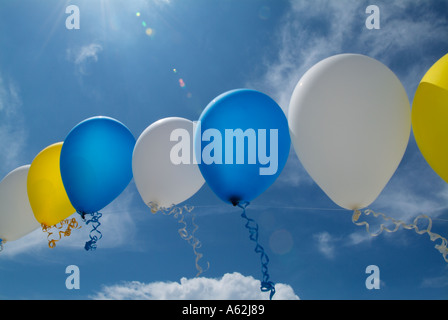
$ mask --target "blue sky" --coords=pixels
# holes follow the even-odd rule
[[[158,119],[175,116],[196,120],[207,104],[221,93],[238,88],[255,89],[271,95],[286,113],[294,85],[312,65],[329,56],[341,53],[362,53],[377,59],[393,70],[403,83],[411,102],[419,81],[431,65],[448,52],[448,3],[444,1],[368,1],[208,0],[57,1],[1,0],[0,8],[0,173],[2,177],[17,167],[27,164],[46,146],[63,140],[73,126],[90,116],[105,115],[119,119],[138,137],[145,128]],[[0,299],[183,298],[268,298],[259,294],[257,280],[261,279],[260,263],[238,209],[221,201],[206,185],[185,204],[194,206],[195,221],[199,227],[196,236],[202,242],[200,264],[210,263],[210,268],[197,279],[192,248],[178,236],[179,225],[174,218],[153,213],[143,204],[132,180],[127,189],[104,210],[101,228],[103,235],[95,252],[86,252],[83,247],[88,231],[86,227],[61,240],[55,249],[48,249],[44,233],[39,229],[21,239],[6,244],[0,255]],[[428,236],[405,230],[372,238],[361,228],[351,223],[351,213],[335,205],[309,177],[291,147],[289,159],[277,181],[248,207],[247,214],[259,223],[260,241],[268,253],[270,279],[278,284],[276,298],[327,299],[448,299],[448,266]],[[433,218],[433,231],[446,237],[448,233],[448,186],[432,170],[421,156],[412,134],[405,155],[395,174],[370,208],[409,222],[423,212]],[[380,7],[381,30],[367,30],[365,9],[371,3]],[[65,8],[72,3],[80,8],[80,30],[67,30]],[[376,264],[380,269],[381,289],[367,290],[365,268]],[[80,290],[68,290],[65,285],[68,265],[79,266],[81,286]]]

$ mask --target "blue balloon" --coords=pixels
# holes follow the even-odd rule
[[[61,177],[68,196],[74,208],[81,214],[93,214],[102,209],[115,199],[127,186],[132,178],[132,153],[136,141],[129,129],[120,122],[112,118],[99,116],[84,120],[71,130],[64,141],[61,151],[60,162]]]
[[[235,206],[243,202],[250,202],[261,194],[276,180],[286,163],[290,148],[290,139],[288,123],[285,114],[275,101],[265,94],[258,91],[247,89],[237,89],[222,94],[211,101],[201,114],[195,132],[195,154],[201,173],[209,186],[219,198]]]

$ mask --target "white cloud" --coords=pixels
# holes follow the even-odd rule
[[[340,52],[344,43],[344,37],[355,16],[354,11],[357,6],[348,1],[321,1],[310,2],[291,1],[291,9],[287,15],[279,32],[278,58],[276,62],[268,61],[265,66],[266,70],[265,74],[250,83],[249,87],[259,88],[271,96],[277,101],[284,111],[287,111],[290,98],[295,86],[300,78],[312,65],[329,56]]]
[[[320,233],[313,235],[313,237],[316,241],[318,250],[326,257],[330,259],[334,258],[335,254],[335,248],[334,244],[335,240],[333,236],[332,236],[327,232],[325,231]]]
[[[290,1],[290,10],[286,15],[278,32],[277,60],[266,61],[264,74],[248,82],[248,86],[256,88],[272,96],[286,112],[288,108],[289,101],[294,88],[298,81],[308,69],[321,60],[335,54],[344,53],[359,53],[368,55],[379,60],[389,66],[393,64],[399,65],[398,75],[411,98],[417,85],[427,68],[434,62],[432,57],[421,49],[436,45],[447,48],[448,38],[440,36],[448,33],[448,20],[445,15],[434,13],[431,2],[406,0],[383,3],[380,7],[381,30],[368,30],[365,26],[365,21],[368,16],[365,12],[368,3],[348,0],[331,1],[327,0],[317,0],[312,2],[300,1]],[[419,8],[419,16],[417,20],[403,13],[413,8]]]
[[[0,169],[0,174],[4,175],[5,174],[19,166],[21,152],[24,146],[26,139],[26,131],[21,110],[22,102],[19,93],[19,89],[13,80],[3,77],[0,73],[0,144],[3,146],[2,153],[0,153],[0,162],[2,166]]]
[[[78,64],[84,63],[89,60],[93,60],[95,62],[99,61],[98,60],[98,53],[102,50],[102,46],[98,44],[94,43],[92,43],[92,44],[81,47],[76,56],[74,61],[77,65]]]
[[[282,172],[278,178],[278,182],[283,186],[288,186],[296,188],[297,187],[308,186],[314,183],[312,179],[305,170],[298,158],[296,154],[293,146],[291,144],[291,147],[287,162]]]
[[[189,279],[183,278],[178,282],[154,282],[145,284],[138,281],[126,282],[119,284],[108,286],[104,286],[101,291],[91,298],[96,299],[123,300],[264,300],[269,299],[269,292],[260,292],[260,281],[250,276],[243,276],[238,272],[224,274],[224,277],[218,279],[201,277]],[[279,283],[275,285],[276,291],[273,299],[282,300],[295,300],[300,299],[289,285]]]
[[[17,108],[21,105],[21,101],[19,97],[18,90],[15,84],[11,81],[6,81],[0,75],[0,111],[5,113],[5,115],[9,115],[14,114]]]
[[[2,257],[13,258],[19,255],[24,254],[31,253],[36,254],[42,250],[49,249],[47,243],[46,235],[42,231],[40,227],[32,232],[17,240],[5,243],[3,246],[3,250],[1,253]]]
[[[351,233],[348,237],[348,245],[357,245],[363,243],[367,241],[369,242],[373,240],[375,238],[373,237],[365,231],[365,227],[363,225],[362,227],[362,231],[358,231]]]
[[[92,43],[81,47],[81,48],[77,49],[67,49],[67,58],[71,61],[77,66],[77,70],[80,74],[84,75],[88,75],[88,68],[91,63],[98,62],[98,57],[99,53],[104,49],[100,44],[96,43]]]
[[[424,278],[421,284],[422,287],[427,288],[441,288],[448,287],[448,275],[447,274],[440,276],[436,277],[432,277]]]

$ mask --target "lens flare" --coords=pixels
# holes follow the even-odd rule
[[[150,28],[147,28],[145,32],[147,34],[145,35],[152,36],[154,34],[154,30]]]
[[[290,232],[284,229],[280,229],[275,231],[271,234],[269,241],[269,244],[272,251],[277,254],[282,255],[287,253],[291,251],[292,248],[294,243],[293,238]]]
[[[183,79],[179,79],[179,84],[181,88],[184,88],[185,86],[185,81],[184,83]]]

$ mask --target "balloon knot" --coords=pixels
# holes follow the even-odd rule
[[[233,206],[238,206],[240,202],[240,199],[236,197],[232,197],[230,199],[229,197],[229,201],[232,203]]]
[[[154,214],[158,212],[159,210],[159,205],[158,207],[157,203],[150,201],[152,202],[148,202],[147,205],[150,209],[152,214],[153,213]]]
[[[352,217],[352,221],[354,222],[358,221],[361,215],[361,213],[357,208],[356,211],[355,209]]]

